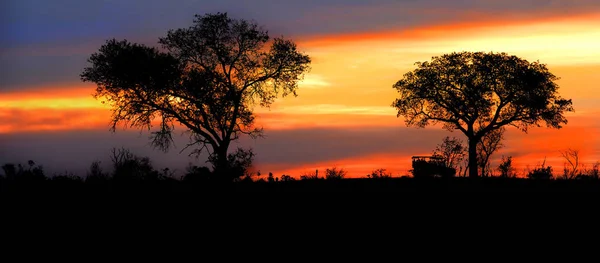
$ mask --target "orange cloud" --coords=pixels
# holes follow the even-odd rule
[[[388,29],[376,31],[331,35],[324,35],[306,36],[298,40],[304,48],[319,48],[338,45],[342,43],[371,42],[388,42],[393,40],[410,41],[418,40],[423,41],[446,39],[460,39],[465,36],[474,37],[485,35],[489,35],[490,31],[501,29],[505,32],[509,32],[515,28],[526,28],[531,27],[540,29],[552,27],[553,30],[573,30],[572,26],[577,25],[581,27],[595,27],[600,20],[600,13],[587,13],[572,15],[556,15],[546,16],[539,13],[533,17],[531,13],[506,15],[508,14],[495,15],[487,13],[469,12],[462,17],[461,21],[457,21],[452,23],[436,24],[404,29]]]
[[[86,108],[80,109],[62,109],[44,108],[30,109],[4,108],[0,107],[0,117],[3,121],[0,125],[0,133],[14,133],[27,132],[50,131],[54,131],[104,129],[109,130],[110,112],[103,109]]]

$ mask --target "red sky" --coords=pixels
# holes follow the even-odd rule
[[[280,99],[270,109],[257,109],[258,121],[267,130],[267,137],[256,141],[243,140],[242,145],[254,147],[257,152],[256,168],[263,173],[272,172],[277,175],[284,173],[298,176],[302,173],[335,166],[347,170],[350,176],[362,176],[374,169],[385,168],[397,175],[406,174],[410,164],[410,156],[430,153],[444,136],[465,137],[459,132],[450,133],[436,126],[423,129],[407,128],[390,105],[397,95],[392,85],[414,67],[414,62],[427,60],[434,56],[455,51],[484,51],[507,52],[531,61],[537,60],[548,65],[549,70],[562,79],[558,81],[562,97],[572,98],[576,112],[567,114],[569,122],[562,130],[550,130],[544,127],[532,129],[528,134],[510,130],[506,136],[505,147],[497,153],[492,165],[498,166],[497,159],[504,155],[512,155],[519,170],[535,166],[544,160],[560,172],[563,164],[559,151],[571,148],[581,150],[582,162],[589,166],[600,160],[600,89],[600,12],[594,10],[563,13],[549,7],[529,17],[516,10],[489,14],[474,10],[448,19],[425,21],[401,26],[380,22],[386,26],[346,31],[340,30],[294,34],[300,49],[313,58],[312,69],[300,87],[299,96]],[[94,85],[79,83],[76,70],[69,79],[25,83],[0,90],[0,161],[26,162],[26,153],[19,152],[19,145],[28,145],[28,151],[49,151],[29,144],[27,138],[45,136],[51,141],[60,134],[89,133],[104,138],[109,138],[108,125],[110,114],[109,108],[92,98]],[[36,47],[4,48],[3,56],[40,53],[44,56],[71,54],[89,56],[102,42],[66,48]],[[316,12],[313,18],[327,20],[369,16],[380,9],[358,6],[328,17]],[[141,136],[134,144],[139,153],[161,157],[146,146],[145,136]],[[106,150],[92,155],[83,162],[106,155],[109,148],[117,145],[105,145]],[[169,158],[189,159],[177,150],[171,153]],[[420,7],[422,12],[433,14],[445,11]],[[45,155],[36,152],[35,156],[43,160]],[[581,1],[583,6],[594,2]],[[23,141],[10,140],[6,138],[18,138]],[[80,60],[76,65],[86,66]],[[300,24],[309,22],[298,20]]]

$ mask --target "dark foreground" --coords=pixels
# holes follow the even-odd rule
[[[348,179],[326,180],[322,179],[269,182],[262,181],[256,182],[219,183],[203,182],[187,182],[176,180],[137,181],[119,181],[109,180],[100,182],[68,181],[47,180],[43,181],[12,181],[4,180],[0,181],[0,192],[4,194],[54,194],[61,194],[65,193],[76,194],[109,194],[146,193],[150,194],[171,193],[187,193],[191,194],[214,193],[220,192],[225,193],[356,193],[367,192],[396,193],[422,193],[459,192],[594,192],[600,193],[600,180],[591,179],[583,180],[539,180],[512,178],[387,178],[380,179],[359,178],[346,178]]]
[[[489,224],[485,231],[496,228],[496,221],[501,227],[507,223],[515,225],[532,226],[554,224],[567,215],[572,224],[598,224],[594,218],[600,199],[600,180],[546,180],[487,178],[429,178],[425,179],[405,178],[386,178],[382,179],[362,178],[330,180],[319,179],[276,182],[243,182],[224,184],[201,182],[192,183],[176,180],[129,182],[108,181],[91,183],[82,181],[2,182],[0,196],[0,212],[19,222],[32,222],[36,225],[47,220],[83,224],[82,229],[95,229],[99,226],[117,226],[121,228],[139,228],[140,224],[152,223],[152,227],[172,230],[183,226],[181,233],[186,233],[188,227],[196,226],[217,231],[237,231],[241,228],[262,231],[280,231],[284,235],[292,230],[297,230],[294,235],[301,235],[305,228],[312,230],[311,238],[319,237],[328,229],[337,229],[348,234],[355,233],[359,228],[384,234],[391,229],[400,229],[404,231],[423,231],[432,227],[454,229],[457,223],[470,225]],[[464,228],[456,228],[461,234]]]

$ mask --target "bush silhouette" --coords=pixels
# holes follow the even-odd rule
[[[297,180],[293,177],[289,175],[284,174],[282,175],[281,176],[281,180],[279,181],[286,182],[290,181],[294,181]]]
[[[28,162],[28,167],[26,167],[21,164],[16,165],[12,163],[3,164],[2,168],[5,174],[6,179],[10,181],[25,182],[42,182],[47,179],[44,172],[43,168],[40,164],[36,166],[34,161],[30,160]]]
[[[509,156],[505,158],[506,157],[502,156],[502,161],[498,168],[498,169],[500,172],[500,177],[507,178],[517,177],[512,166],[512,156]]]
[[[204,166],[201,167],[190,164],[189,164],[187,168],[186,167],[186,172],[182,180],[183,182],[191,184],[197,184],[210,181],[212,177],[212,173],[208,167]]]
[[[346,171],[341,168],[339,169],[335,167],[326,169],[325,175],[325,179],[330,180],[338,180],[342,179],[347,175],[347,171]]]
[[[529,172],[528,171],[527,177],[534,180],[547,180],[552,179],[553,176],[552,171],[552,167],[550,166],[545,166],[545,159],[544,161],[540,167],[536,168]]]
[[[311,172],[302,174],[300,177],[301,180],[314,180],[323,179],[318,176],[318,169],[313,173]]]
[[[112,152],[111,160],[113,165],[113,181],[118,184],[138,184],[144,181],[157,181],[160,177],[159,172],[154,169],[148,157],[141,157],[137,156],[127,149],[123,148],[119,149],[113,148],[111,152]]]
[[[385,169],[380,168],[380,169],[373,170],[371,174],[367,174],[366,176],[367,178],[376,179],[382,179],[391,178],[392,176],[392,174],[385,171],[387,170]]]

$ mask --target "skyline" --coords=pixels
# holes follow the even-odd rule
[[[243,144],[256,150],[256,167],[263,173],[286,173],[294,175],[335,166],[349,170],[351,176],[363,176],[376,168],[386,168],[396,175],[406,173],[410,165],[410,156],[430,153],[445,135],[466,139],[460,132],[450,133],[436,126],[423,129],[407,127],[391,105],[397,94],[392,85],[414,67],[415,62],[455,51],[484,51],[505,52],[532,61],[540,60],[559,78],[561,96],[572,99],[576,111],[566,115],[569,122],[562,130],[534,128],[527,134],[511,130],[506,134],[505,147],[493,156],[493,167],[502,155],[512,155],[517,167],[536,166],[546,157],[556,172],[563,168],[559,151],[569,147],[581,150],[582,162],[589,166],[600,159],[600,108],[600,91],[595,89],[600,80],[600,5],[591,1],[483,1],[467,10],[452,6],[442,1],[376,1],[367,5],[358,1],[324,1],[320,7],[315,0],[303,5],[290,1],[268,6],[280,11],[272,13],[254,13],[264,1],[256,1],[255,7],[237,8],[228,1],[216,3],[180,1],[194,8],[173,4],[172,11],[160,9],[160,3],[148,4],[148,17],[132,23],[123,22],[118,11],[110,21],[101,20],[102,8],[96,9],[100,18],[74,16],[77,4],[71,6],[72,10],[56,9],[62,20],[46,26],[63,25],[66,29],[52,37],[41,34],[13,34],[0,43],[0,64],[3,70],[0,86],[0,139],[0,162],[23,162],[32,159],[55,173],[67,169],[81,173],[96,159],[107,160],[110,148],[125,146],[144,156],[150,156],[158,168],[180,166],[190,160],[185,153],[179,154],[179,148],[164,154],[150,148],[146,136],[133,129],[112,134],[108,130],[110,110],[91,97],[95,86],[79,82],[79,74],[86,65],[85,61],[106,39],[114,37],[156,46],[156,42],[167,30],[191,25],[193,14],[215,11],[227,12],[236,17],[254,20],[273,33],[295,41],[300,49],[313,58],[312,69],[298,90],[298,97],[279,98],[270,110],[257,108],[258,124],[264,125],[266,137],[255,141],[243,140]],[[17,31],[18,25],[36,25],[35,20],[20,21],[14,16],[8,16],[10,29]],[[79,36],[81,25],[72,23],[78,17],[83,25],[97,23],[97,30]],[[27,20],[37,8],[25,12],[18,5],[34,1],[8,3]],[[397,11],[409,14],[406,19],[394,18]],[[153,19],[168,14],[172,19]],[[313,26],[319,21],[325,21],[321,27]],[[361,23],[343,23],[360,19]],[[451,16],[453,10],[461,10]],[[115,5],[122,3],[106,1]]]

